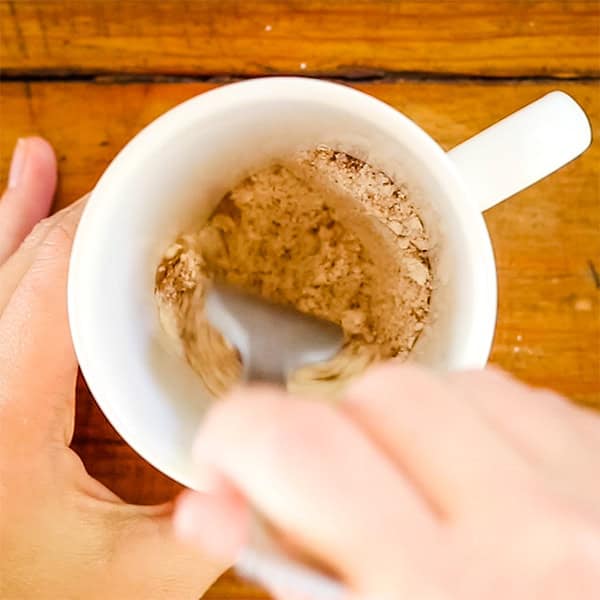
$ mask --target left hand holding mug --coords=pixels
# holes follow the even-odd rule
[[[164,599],[197,599],[229,564],[231,557],[207,560],[201,554],[180,544],[173,536],[170,522],[172,505],[148,506],[129,506],[88,474],[79,458],[69,447],[73,434],[77,364],[70,337],[66,301],[67,270],[72,241],[84,204],[84,199],[50,217],[42,219],[49,213],[56,184],[56,160],[50,145],[40,138],[20,139],[14,153],[8,185],[0,202],[0,597],[6,600],[107,599],[131,600]]]

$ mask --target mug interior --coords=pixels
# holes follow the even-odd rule
[[[345,151],[383,170],[398,183],[405,182],[436,245],[431,255],[435,286],[432,296],[431,319],[412,352],[415,361],[442,370],[482,366],[487,360],[495,317],[495,273],[489,240],[481,215],[465,195],[445,153],[419,128],[391,108],[364,94],[333,84],[288,78],[246,82],[206,93],[170,111],[144,130],[117,156],[96,187],[86,209],[74,246],[69,285],[69,309],[77,354],[92,393],[117,430],[141,454],[163,472],[187,485],[201,487],[190,459],[191,440],[211,400],[197,375],[170,347],[159,325],[153,293],[155,272],[164,251],[180,232],[197,227],[207,218],[223,195],[241,178],[279,156],[321,144]]]

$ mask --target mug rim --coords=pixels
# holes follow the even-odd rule
[[[185,485],[195,487],[194,479],[181,464],[174,464],[154,449],[152,440],[129,419],[123,419],[111,396],[107,377],[103,373],[107,368],[94,355],[93,330],[100,326],[89,318],[94,312],[93,308],[82,306],[80,290],[86,278],[86,256],[94,251],[94,223],[112,210],[118,199],[111,191],[116,182],[127,177],[127,162],[143,160],[144,155],[179,128],[188,125],[202,112],[205,119],[228,108],[244,105],[252,100],[279,99],[314,101],[317,94],[321,103],[336,107],[344,106],[344,110],[368,120],[389,132],[391,136],[409,140],[421,154],[426,154],[432,170],[443,177],[443,185],[456,213],[468,221],[464,231],[478,255],[473,274],[483,284],[477,286],[481,297],[470,320],[471,332],[462,351],[463,362],[467,367],[480,368],[487,363],[493,342],[497,313],[497,274],[490,236],[480,209],[469,196],[458,171],[443,148],[417,124],[395,108],[364,92],[339,83],[302,77],[264,77],[228,84],[197,95],[173,107],[146,126],[126,144],[110,163],[91,193],[75,236],[69,267],[68,290],[68,312],[74,346],[83,374],[96,401],[109,421],[128,444],[147,461],[168,476]]]

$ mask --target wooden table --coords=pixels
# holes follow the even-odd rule
[[[158,115],[179,102],[228,81],[260,75],[295,74],[337,79],[386,101],[413,118],[448,149],[504,115],[556,88],[572,94],[587,112],[596,131],[600,131],[600,14],[597,0],[547,1],[507,0],[484,1],[288,1],[103,1],[0,1],[2,85],[0,95],[0,168],[5,174],[16,137],[39,133],[53,142],[60,160],[60,183],[56,207],[64,206],[91,188],[113,156],[129,138]],[[599,144],[594,144],[584,156],[554,175],[486,213],[498,263],[499,319],[492,360],[530,383],[553,387],[581,403],[600,408],[600,251]],[[107,423],[82,383],[79,390],[75,444],[90,472],[130,502],[158,502],[174,496],[179,487],[137,457]],[[267,598],[265,594],[226,574],[208,594],[209,599]]]

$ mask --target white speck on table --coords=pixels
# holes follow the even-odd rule
[[[593,306],[591,299],[587,298],[577,298],[574,303],[574,307],[575,311],[584,312],[588,312],[592,310]]]

